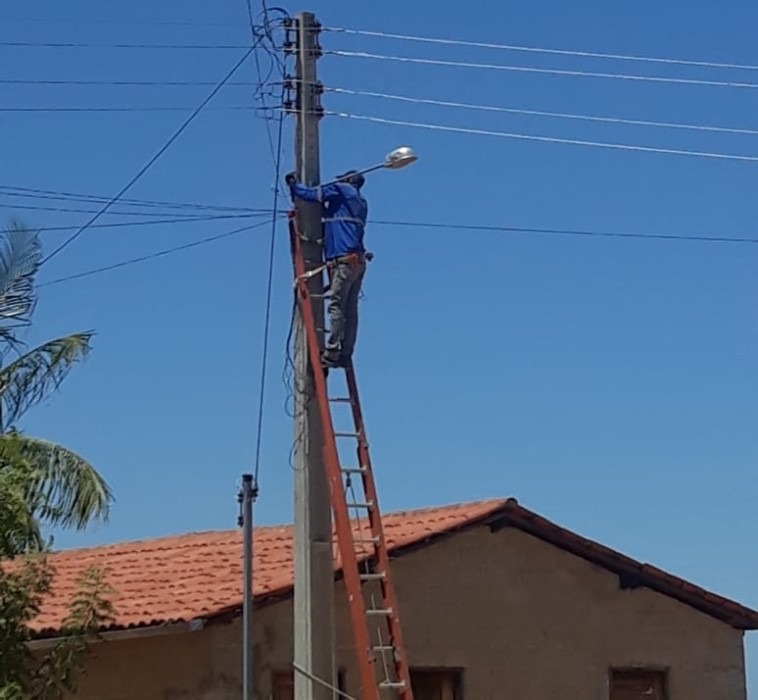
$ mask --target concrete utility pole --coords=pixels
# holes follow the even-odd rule
[[[330,495],[323,462],[321,421],[314,397],[313,377],[308,360],[305,330],[299,312],[296,319],[295,362],[295,580],[294,607],[294,662],[304,673],[295,673],[295,700],[332,700],[332,691],[308,678],[307,674],[334,687],[334,606]],[[319,25],[312,13],[300,13],[296,19],[296,168],[300,181],[312,187],[320,183],[319,152],[319,96],[316,65],[320,52],[318,41]],[[307,238],[300,243],[307,271],[320,265],[322,258],[321,204],[299,202],[297,220],[299,231]],[[309,285],[316,328],[324,328],[323,275],[319,274],[310,278]],[[320,343],[323,347],[323,330],[319,330]]]

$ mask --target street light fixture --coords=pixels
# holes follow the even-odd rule
[[[410,146],[402,146],[393,150],[386,155],[383,162],[367,168],[358,171],[354,174],[364,175],[370,172],[382,169],[398,170],[407,166],[418,160],[418,157]],[[340,177],[326,184],[333,184],[341,181]]]
[[[401,146],[388,153],[382,166],[388,169],[399,169],[411,164],[418,160],[418,156],[414,153],[413,149],[408,146]]]

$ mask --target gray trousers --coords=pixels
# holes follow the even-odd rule
[[[346,262],[340,262],[331,269],[328,309],[330,324],[330,331],[325,348],[325,356],[328,360],[336,362],[345,362],[351,359],[356,342],[358,326],[358,304],[362,283],[366,269],[365,260],[352,265]]]

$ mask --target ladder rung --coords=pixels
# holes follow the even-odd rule
[[[341,472],[345,474],[351,474],[366,473],[366,469],[362,467],[349,467],[345,468],[341,468]]]
[[[329,401],[335,403],[352,403],[352,399],[349,397],[335,397],[333,398],[329,398]]]
[[[371,509],[373,507],[373,503],[369,502],[362,503],[360,502],[349,502],[345,505],[349,508]]]
[[[360,437],[360,433],[348,432],[335,432],[334,434],[336,438],[352,438],[356,439]]]
[[[365,612],[369,615],[386,616],[390,616],[393,614],[391,609],[369,609]]]
[[[383,689],[401,689],[406,687],[404,681],[383,681],[379,683],[379,687]]]
[[[381,572],[379,573],[363,573],[359,575],[360,581],[364,581],[385,580],[385,574]]]
[[[354,538],[354,543],[361,544],[377,544],[381,541],[379,537],[371,537],[369,538]]]
[[[372,651],[379,653],[390,652],[395,652],[395,647],[391,645],[375,645],[371,647]]]

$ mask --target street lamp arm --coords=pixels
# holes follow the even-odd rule
[[[398,170],[407,166],[418,160],[418,157],[410,147],[406,146],[401,146],[388,153],[383,162],[355,172],[354,175],[364,175],[370,172],[382,169]],[[323,184],[330,185],[342,181],[339,178]]]

